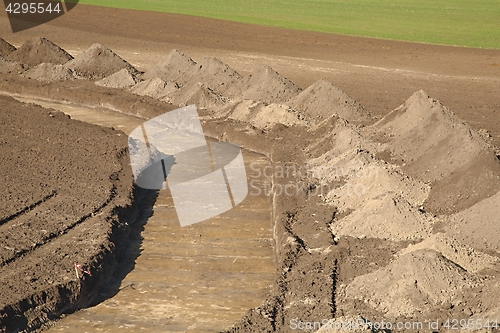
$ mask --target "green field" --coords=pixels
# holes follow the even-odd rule
[[[295,29],[402,40],[441,44],[500,49],[500,0],[322,0],[313,1],[285,0],[214,0],[208,1],[194,0],[81,0],[80,4],[87,4],[111,7],[185,14],[242,22]]]

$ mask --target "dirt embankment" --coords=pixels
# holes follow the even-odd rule
[[[207,133],[219,139],[265,154],[274,166],[269,182],[273,185],[273,219],[279,275],[274,294],[262,306],[251,310],[230,332],[292,332],[291,320],[313,322],[328,318],[361,316],[371,321],[424,320],[430,318],[478,318],[494,320],[500,311],[492,296],[499,282],[498,243],[492,237],[498,228],[497,221],[486,223],[497,211],[496,197],[500,189],[500,162],[489,140],[459,119],[449,110],[422,91],[418,91],[399,107],[377,122],[355,101],[330,83],[321,80],[303,91],[271,68],[262,67],[244,77],[217,59],[208,58],[198,63],[176,50],[142,75],[118,68],[108,75],[108,83],[126,88],[113,90],[85,81],[46,83],[6,75],[0,88],[11,92],[39,94],[65,100],[91,99],[77,93],[69,94],[71,87],[84,87],[93,100],[114,99],[102,93],[133,99],[133,94],[144,95],[145,114],[154,115],[148,107],[156,103],[182,105],[197,104]],[[122,104],[120,110],[131,113],[137,112],[137,103],[131,106]]]
[[[0,250],[0,281],[3,286],[0,290],[0,332],[13,332],[26,329],[30,331],[61,315],[89,305],[98,298],[100,289],[107,284],[119,268],[130,231],[130,227],[139,215],[138,202],[147,194],[133,191],[133,179],[128,165],[127,140],[123,133],[72,120],[60,112],[47,110],[37,106],[19,103],[11,98],[1,96],[0,101],[1,124],[0,147],[2,154],[1,167],[2,173],[0,201],[0,236],[2,243]],[[92,274],[77,278],[74,269],[74,261]]]

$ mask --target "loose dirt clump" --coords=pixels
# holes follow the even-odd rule
[[[79,78],[79,75],[72,70],[68,68],[63,65],[56,65],[48,63],[42,63],[21,74],[26,78],[33,79],[40,81],[44,81],[51,82],[59,81],[74,80]]]
[[[114,88],[126,88],[134,85],[139,82],[139,79],[132,73],[127,69],[124,68],[117,72],[99,81],[95,82],[96,85],[105,87]]]
[[[346,288],[345,292],[348,299],[367,300],[367,305],[390,318],[405,317],[420,317],[426,315],[434,308],[449,308],[451,303],[456,305],[465,301],[466,290],[479,285],[479,280],[469,273],[437,252],[432,250],[423,249],[414,251],[401,256],[386,267],[372,273],[355,278]]]
[[[138,83],[128,89],[133,93],[142,96],[148,96],[157,99],[162,99],[174,93],[180,88],[178,84],[172,81],[164,81],[158,77],[154,77]]]
[[[196,64],[192,59],[183,53],[173,49],[166,58],[161,60],[151,68],[144,73],[144,79],[148,79],[152,78],[157,77],[165,81],[172,81],[176,82],[180,84],[185,82],[186,78],[185,77],[186,73],[193,69]]]
[[[229,89],[228,92],[231,96],[238,96],[242,99],[261,101],[268,104],[273,103],[284,103],[297,95],[302,90],[288,79],[282,76],[278,73],[268,66],[263,66],[256,69],[246,76],[240,81]]]
[[[70,69],[76,72],[80,75],[91,80],[102,79],[111,75],[123,69],[127,70],[133,74],[137,74],[138,72],[134,67],[111,50],[101,45],[96,43],[84,52],[78,55],[72,60],[68,62],[65,66]]]
[[[6,56],[7,59],[13,61],[18,62],[31,67],[44,63],[59,64],[64,64],[73,59],[71,55],[61,48],[45,38],[37,38],[39,37],[28,40],[18,49]]]
[[[9,55],[13,52],[16,51],[16,47],[15,47],[6,41],[2,38],[0,38],[0,56],[5,58],[5,57]]]
[[[320,80],[315,83],[287,102],[291,107],[302,112],[310,118],[313,123],[318,123],[334,115],[356,124],[366,124],[371,122],[371,118],[365,109],[341,90],[328,81]]]

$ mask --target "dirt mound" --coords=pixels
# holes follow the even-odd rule
[[[412,174],[418,174],[421,179],[430,182],[440,179],[472,160],[483,150],[487,150],[489,147],[480,134],[472,130],[469,126],[459,119],[449,110],[437,101],[432,99],[423,91],[417,91],[404,104],[391,112],[372,127],[388,140],[388,148],[392,154],[400,158],[405,165],[405,169]]]
[[[6,58],[9,60],[21,63],[31,67],[43,63],[64,64],[73,59],[73,57],[64,50],[50,41],[44,38],[40,38],[33,38],[24,43],[20,48],[9,54]]]
[[[200,82],[214,90],[222,94],[236,84],[242,78],[241,75],[217,58],[209,57],[204,59],[195,65],[190,71],[186,73],[187,82],[192,84],[195,83]]]
[[[394,241],[402,241],[423,239],[431,235],[432,229],[433,221],[411,205],[400,195],[387,193],[376,197],[364,200],[364,204],[362,209],[355,210],[345,217],[333,222],[331,226],[332,233],[336,236],[344,236],[346,235],[361,238],[365,237],[386,239]]]
[[[445,177],[432,184],[432,190],[427,201],[424,205],[424,210],[440,214],[449,214],[461,211],[470,207],[484,199],[494,195],[500,191],[500,163],[494,152],[485,150],[481,152],[466,164],[455,170]]]
[[[480,250],[500,252],[500,238],[498,237],[500,209],[500,191],[496,194],[486,199],[463,211],[448,217],[445,228],[446,232],[466,244]]]
[[[78,55],[72,60],[68,62],[65,66],[75,71],[84,77],[91,80],[98,79],[102,79],[124,69],[128,70],[131,74],[137,74],[138,72],[133,66],[113,52],[113,51],[97,43],[91,46],[88,50]]]
[[[142,96],[147,96],[158,99],[162,99],[172,94],[179,89],[179,85],[172,81],[164,81],[158,77],[154,77],[138,83],[131,87],[130,86],[130,91],[135,94]]]
[[[266,105],[262,102],[257,102],[250,100],[246,100],[237,104],[229,116],[229,118],[249,124],[259,129],[264,129],[268,130],[278,123],[288,127],[296,125],[306,125],[304,118],[301,114],[286,105],[278,104],[274,104]]]
[[[13,52],[16,51],[16,47],[7,42],[2,38],[0,38],[0,55],[1,57],[5,57],[9,55]]]
[[[20,63],[14,62],[8,60],[1,56],[0,57],[0,74],[10,74],[19,73],[23,72],[24,68]]]
[[[49,82],[70,80],[79,79],[78,75],[73,71],[63,65],[56,65],[48,63],[42,63],[30,69],[22,74],[26,78]]]
[[[124,88],[132,86],[139,82],[139,79],[132,73],[131,73],[125,68],[99,81],[95,82],[96,85],[101,86],[112,88]]]
[[[157,77],[165,81],[172,81],[180,83],[184,83],[186,79],[186,73],[190,71],[196,64],[192,59],[183,53],[175,49],[171,51],[167,57],[156,64],[151,68],[144,73],[144,79],[148,79],[152,78]]]
[[[221,95],[216,91],[200,82],[196,82],[184,86],[163,99],[165,101],[174,105],[183,106],[194,104],[200,109],[206,109],[224,105],[230,101],[228,98]]]
[[[315,83],[287,102],[291,107],[302,112],[310,118],[312,122],[318,123],[334,115],[347,120],[350,122],[365,124],[372,120],[367,111],[360,105],[341,90],[328,81],[320,80]]]
[[[261,101],[268,104],[273,103],[284,103],[297,95],[301,90],[292,82],[278,73],[268,66],[263,66],[256,69],[233,86],[229,87],[228,92],[226,92],[232,96],[237,96],[243,99]]]
[[[386,267],[372,273],[355,278],[353,282],[346,287],[346,297],[362,300],[367,300],[369,306],[392,318],[403,316],[421,316],[434,308],[460,302],[465,298],[465,289],[478,285],[477,279],[462,268],[458,266],[434,250],[418,250],[401,256]]]
[[[434,189],[426,206],[427,209],[436,213],[451,213],[470,206],[486,197],[490,196],[500,189],[500,180],[495,176],[500,175],[500,162],[496,159],[493,148],[484,140],[482,136],[458,118],[450,111],[438,102],[432,99],[423,91],[418,91],[403,104],[371,127],[373,137],[386,142],[386,152],[392,160],[400,164],[405,172],[426,182],[433,183]]]
[[[398,257],[411,252],[423,249],[429,249],[434,250],[440,253],[449,260],[457,264],[470,273],[476,273],[486,269],[490,269],[496,266],[500,263],[499,259],[475,250],[461,243],[455,239],[443,233],[437,233],[417,244],[409,246],[398,253]]]

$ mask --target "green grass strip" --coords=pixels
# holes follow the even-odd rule
[[[277,0],[213,0],[209,1],[199,0],[80,0],[81,4],[192,15],[262,25],[313,31],[429,43],[482,48],[500,49],[500,0],[325,0],[321,1]]]

